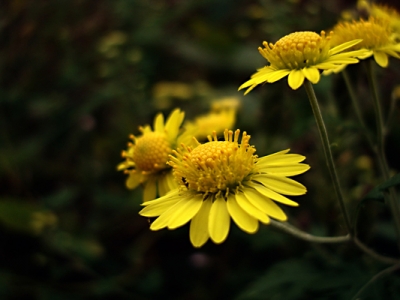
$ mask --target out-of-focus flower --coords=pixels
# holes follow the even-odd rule
[[[385,5],[375,4],[370,4],[368,1],[362,0],[357,3],[358,9],[362,11],[366,11],[370,16],[381,19],[388,20],[393,34],[393,38],[400,39],[400,13],[395,9]]]
[[[192,132],[195,137],[200,140],[207,138],[210,132],[216,131],[217,135],[221,133],[227,128],[233,128],[235,124],[236,120],[236,114],[240,104],[239,100],[233,97],[231,98],[226,98],[219,100],[211,102],[211,111],[207,114],[199,116],[193,121],[185,121],[184,127],[190,132]]]
[[[400,59],[400,44],[393,39],[391,26],[389,21],[386,19],[370,17],[367,21],[363,20],[348,22],[340,22],[332,29],[335,33],[332,37],[331,42],[333,46],[342,44],[355,39],[362,39],[362,42],[355,45],[350,49],[354,51],[363,49],[368,50],[363,58],[373,56],[377,64],[382,67],[387,67],[389,62],[388,56],[391,56]]]
[[[164,115],[158,114],[154,120],[154,132],[149,125],[139,128],[142,134],[137,137],[133,135],[130,136],[132,143],[128,143],[128,149],[122,152],[122,157],[126,160],[119,164],[117,169],[122,170],[129,175],[125,185],[130,189],[134,189],[140,184],[144,184],[144,189],[143,200],[145,201],[153,199],[158,195],[162,196],[172,189],[178,186],[174,180],[171,171],[171,167],[167,165],[168,157],[174,148],[182,142],[188,142],[190,139],[190,133],[179,131],[184,118],[184,113],[176,108],[170,115],[164,124]]]
[[[245,131],[239,144],[240,130],[232,131],[224,130],[224,141],[218,141],[216,133],[209,137],[209,141],[203,144],[198,143],[193,148],[184,145],[175,152],[170,158],[169,164],[173,167],[173,173],[176,180],[179,184],[179,188],[173,190],[166,195],[157,199],[143,203],[144,208],[138,214],[147,217],[158,217],[150,226],[150,230],[159,230],[163,228],[174,229],[184,225],[190,221],[190,240],[194,247],[200,247],[206,243],[209,238],[215,243],[220,244],[226,239],[230,229],[230,217],[236,223],[239,228],[248,233],[255,233],[259,226],[259,221],[267,225],[270,221],[270,217],[282,221],[287,221],[287,216],[275,202],[293,206],[299,205],[283,195],[302,195],[306,193],[306,188],[301,184],[287,177],[303,173],[309,169],[309,165],[301,163],[306,157],[296,154],[288,154],[289,150],[282,151],[260,158],[255,155],[256,149],[249,144],[250,137]]]
[[[183,101],[188,100],[192,98],[195,92],[192,86],[188,84],[181,82],[173,82],[163,81],[159,82],[153,86],[153,100],[154,106],[158,109],[165,109],[170,107],[172,103],[172,99],[177,99]]]
[[[241,85],[238,89],[248,88],[245,93],[249,93],[253,88],[260,84],[265,82],[272,83],[288,76],[288,83],[291,88],[295,90],[301,86],[306,79],[315,84],[319,82],[320,78],[320,70],[324,70],[335,69],[342,65],[358,63],[357,57],[365,54],[365,50],[351,51],[344,51],[361,42],[359,39],[348,41],[332,48],[330,43],[332,32],[327,36],[323,30],[320,35],[314,32],[305,31],[292,33],[278,40],[275,44],[264,42],[263,44],[264,48],[259,47],[259,53],[271,64],[258,70],[252,75],[250,80]]]

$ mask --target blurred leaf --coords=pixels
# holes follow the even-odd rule
[[[380,184],[370,191],[364,198],[361,202],[360,205],[364,203],[365,201],[370,200],[378,201],[380,202],[384,202],[384,192],[391,187],[395,186],[400,185],[400,172],[392,177],[388,180]]]

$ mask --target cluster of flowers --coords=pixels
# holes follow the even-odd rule
[[[200,247],[206,243],[209,238],[215,243],[222,243],[227,237],[230,227],[230,218],[242,230],[249,233],[255,233],[258,229],[259,223],[268,224],[271,218],[281,221],[286,221],[286,215],[276,202],[291,206],[299,205],[286,197],[306,194],[306,187],[288,177],[298,175],[307,171],[310,167],[302,162],[306,156],[289,153],[289,149],[262,157],[255,155],[256,148],[249,143],[251,137],[244,131],[240,139],[240,130],[232,131],[225,128],[233,127],[235,111],[218,112],[183,124],[184,113],[176,108],[165,122],[162,113],[155,117],[153,129],[149,126],[140,127],[141,135],[137,137],[132,135],[132,141],[122,155],[125,160],[117,167],[129,175],[126,184],[130,190],[144,184],[143,209],[138,213],[145,217],[156,218],[150,226],[150,230],[158,230],[163,228],[174,229],[184,225],[190,221],[190,240],[194,247]],[[314,84],[319,83],[321,71],[325,74],[340,71],[349,64],[353,64],[372,56],[380,67],[388,66],[388,55],[399,59],[400,45],[400,18],[397,12],[388,8],[374,5],[367,7],[370,17],[366,20],[341,21],[328,35],[323,31],[319,34],[307,31],[292,33],[282,38],[274,44],[265,42],[259,49],[260,54],[268,61],[268,65],[258,70],[239,89],[247,88],[245,95],[261,83],[273,83],[287,76],[289,86],[293,89],[298,89],[306,79]],[[204,143],[197,142],[208,134],[208,141]],[[224,141],[219,141],[217,134],[223,133]]]

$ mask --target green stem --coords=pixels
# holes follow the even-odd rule
[[[371,148],[373,149],[376,154],[377,150],[374,144],[373,139],[367,127],[360,109],[359,102],[354,91],[350,78],[345,68],[341,73],[345,82],[353,107],[354,110],[356,114],[356,116],[367,139],[369,143]]]
[[[286,232],[300,239],[311,242],[318,243],[338,243],[347,242],[351,240],[351,239],[350,235],[335,237],[323,237],[315,236],[300,230],[297,228],[285,222],[281,222],[272,220],[270,220],[270,225]]]
[[[383,175],[384,180],[387,181],[390,177],[390,173],[385,154],[385,147],[384,149],[386,131],[384,126],[381,105],[379,100],[373,66],[374,62],[371,58],[367,64],[367,74],[370,88],[373,96],[373,100],[376,119],[377,135],[377,154],[381,171]],[[400,250],[400,209],[397,195],[395,190],[392,186],[389,190],[388,203],[393,216],[396,232],[398,246]]]
[[[317,125],[320,136],[322,143],[329,172],[333,183],[334,189],[342,211],[347,229],[350,234],[353,235],[353,231],[350,220],[344,201],[340,185],[333,158],[331,150],[327,132],[315,93],[311,83],[307,80],[305,80],[304,85],[312,108]]]
[[[329,244],[349,242],[353,239],[349,234],[344,236],[332,237],[325,237],[315,236],[301,230],[286,222],[281,222],[270,219],[270,225],[291,235],[303,240],[315,243],[325,244],[329,243]],[[364,252],[375,259],[383,263],[389,264],[393,264],[400,263],[400,260],[392,257],[387,257],[377,253],[364,244],[357,238],[353,238],[354,243]]]

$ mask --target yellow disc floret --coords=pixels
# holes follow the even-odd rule
[[[170,145],[165,134],[157,132],[147,132],[142,136],[135,139],[135,145],[132,157],[132,159],[138,168],[143,171],[150,172],[155,172],[159,170],[163,169],[167,167],[166,163],[168,159],[168,155],[172,152],[171,151]]]
[[[178,152],[174,150],[174,154],[178,157],[172,157],[169,163],[174,169],[174,175],[181,185],[185,185],[188,189],[207,194],[212,193],[228,193],[240,187],[242,182],[254,169],[256,156],[254,155],[255,148],[249,145],[249,141],[250,137],[244,131],[240,145],[238,142],[240,132],[238,129],[233,136],[233,131],[224,130],[225,141],[218,141],[214,131],[213,138],[209,137],[209,142],[204,144],[200,144],[195,148],[184,147]]]
[[[260,53],[271,63],[271,67],[275,67],[278,69],[299,69],[316,64],[320,61],[325,59],[328,55],[329,49],[329,44],[330,36],[325,37],[325,33],[323,30],[320,35],[314,32],[305,31],[303,32],[297,32],[287,35],[279,40],[275,44],[264,42],[263,44],[264,48],[259,47]]]

